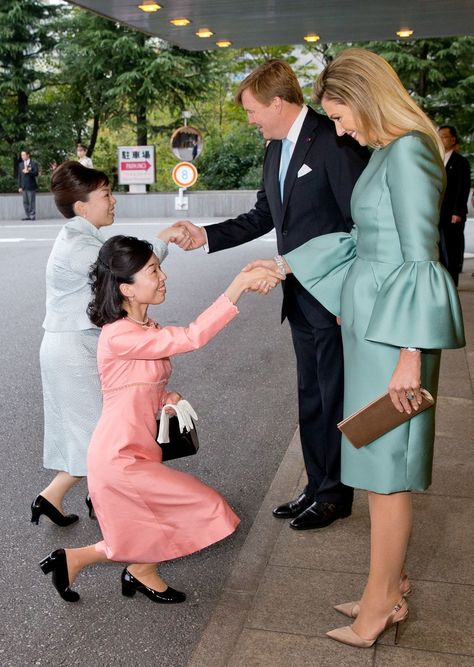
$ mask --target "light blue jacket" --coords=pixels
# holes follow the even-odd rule
[[[97,327],[89,321],[86,310],[91,298],[88,274],[91,266],[96,260],[101,246],[106,240],[101,231],[82,217],[77,216],[68,220],[57,236],[48,260],[46,271],[46,314],[43,324],[45,330],[51,332],[80,331]],[[161,263],[168,254],[167,244],[157,238],[154,242],[154,251]]]

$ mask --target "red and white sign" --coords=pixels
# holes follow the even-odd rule
[[[152,166],[151,162],[146,161],[142,162],[128,161],[122,161],[120,167],[122,171],[136,170],[143,171],[147,172]]]
[[[183,162],[176,164],[172,171],[172,177],[175,184],[182,188],[186,188],[190,187],[196,183],[198,177],[198,173],[196,168],[193,163],[186,162]]]
[[[139,184],[150,184],[155,182],[155,163],[154,146],[123,146],[118,148],[118,175],[119,183],[124,185]]]

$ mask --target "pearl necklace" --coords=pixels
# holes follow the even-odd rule
[[[126,318],[142,326],[144,326],[148,325],[149,321],[149,320],[148,316],[147,319],[145,321],[141,321],[134,318],[129,315],[127,315]]]

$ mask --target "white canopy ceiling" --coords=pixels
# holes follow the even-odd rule
[[[304,43],[303,37],[310,32],[320,36],[322,42],[379,40],[396,39],[396,32],[403,28],[412,28],[415,38],[465,35],[474,33],[474,1],[468,0],[261,0],[156,0],[163,8],[154,13],[144,13],[137,6],[152,0],[74,0],[72,3],[161,38],[177,46],[191,50],[214,49],[216,40],[230,40],[233,47],[253,47],[263,45],[283,45]],[[170,19],[186,17],[192,22],[184,27],[175,27],[169,23]],[[208,28],[215,34],[208,39],[199,38],[195,33],[200,28]]]

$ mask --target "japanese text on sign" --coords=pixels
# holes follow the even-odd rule
[[[123,146],[118,148],[118,176],[120,184],[150,184],[155,182],[155,163],[154,146]]]

